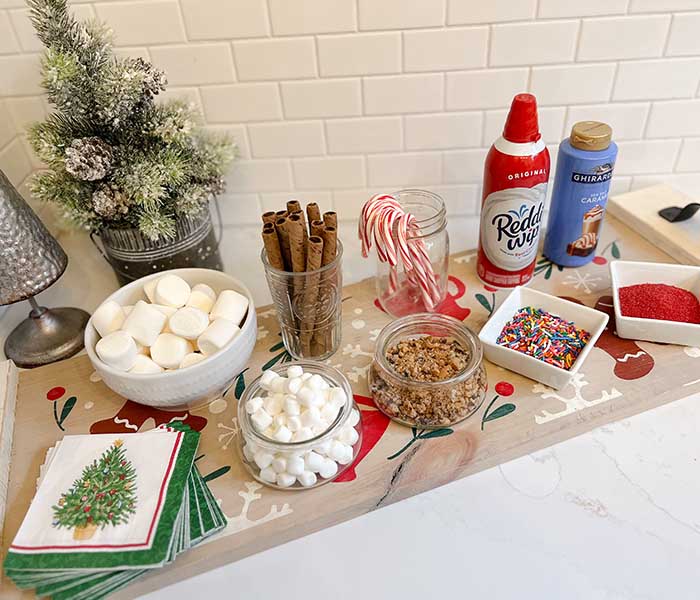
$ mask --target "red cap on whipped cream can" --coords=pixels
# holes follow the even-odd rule
[[[477,269],[477,275],[485,283],[491,286],[509,288],[527,283],[533,276],[543,215],[547,184],[550,170],[550,156],[539,131],[536,100],[532,94],[519,94],[514,97],[502,136],[494,142],[485,161]]]

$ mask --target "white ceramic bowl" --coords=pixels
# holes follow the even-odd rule
[[[646,283],[658,283],[676,286],[692,292],[696,297],[700,296],[700,266],[628,261],[614,261],[610,263],[617,336],[622,338],[694,346],[700,346],[700,324],[685,323],[672,321],[630,317],[620,314],[619,289],[627,286]]]
[[[249,291],[240,281],[222,272],[207,269],[187,268],[156,273],[137,280],[119,289],[105,300],[114,300],[122,305],[133,305],[139,300],[147,300],[143,290],[144,283],[168,273],[180,276],[191,285],[202,283],[209,285],[217,294],[226,289],[232,289],[246,296],[249,301],[249,308],[239,334],[217,353],[194,365],[173,371],[151,374],[134,374],[117,370],[103,363],[95,353],[95,346],[100,337],[90,319],[85,330],[85,348],[94,367],[108,387],[120,395],[139,403],[160,408],[194,406],[214,399],[230,386],[238,374],[243,371],[252,353],[257,338],[257,321],[253,300]]]
[[[479,333],[479,338],[483,344],[485,357],[493,363],[557,389],[565,387],[580,368],[607,324],[608,315],[600,311],[529,288],[520,286],[513,289],[509,295],[495,311]],[[504,327],[512,318],[519,309],[527,306],[542,309],[569,321],[589,332],[592,336],[569,370],[552,365],[510,348],[498,345],[496,341]]]

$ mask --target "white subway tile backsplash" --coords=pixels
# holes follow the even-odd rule
[[[237,159],[247,159],[251,158],[250,148],[247,137],[245,125],[239,124],[241,125],[208,125],[204,128],[214,134],[221,135],[226,135],[233,139],[237,147]]]
[[[445,152],[443,156],[443,181],[446,183],[481,183],[483,178],[484,163],[488,150],[482,147],[481,149]]]
[[[0,56],[0,92],[4,95],[9,96],[32,95],[40,95],[43,91],[40,83],[41,79],[39,71],[40,65],[39,54],[22,54],[16,55]]]
[[[700,166],[700,138],[687,138],[683,140],[680,153],[676,167],[676,171],[681,172],[696,172]]]
[[[44,119],[47,113],[46,107],[41,97],[26,97],[8,98],[4,101],[5,111],[11,118],[15,126],[17,132],[24,132],[30,124]]]
[[[196,87],[179,87],[169,86],[168,89],[160,93],[156,98],[156,102],[163,103],[175,100],[185,101],[196,106],[200,112],[203,110],[200,95],[200,88]]]
[[[145,44],[163,44],[181,42],[185,41],[185,34],[179,11],[177,0],[144,0],[136,2],[119,2],[101,3],[94,5],[98,18],[108,22],[115,35],[115,45],[122,46]]]
[[[10,17],[7,11],[0,11],[0,54],[9,54],[18,52],[20,49],[20,45],[13,29],[13,26],[10,20]],[[20,24],[24,24],[24,20],[20,20]],[[23,46],[22,49],[25,50],[29,49]]]
[[[697,34],[700,30],[700,13],[691,13],[687,14],[675,14],[672,21],[669,39],[666,54],[671,56],[692,55],[700,54],[700,35]]]
[[[405,186],[439,184],[442,179],[442,157],[440,152],[433,153],[409,153],[372,155],[367,158],[368,182],[370,186],[391,186],[398,187]]]
[[[680,140],[641,140],[639,141],[623,141],[618,144],[619,151],[615,167],[616,175],[630,175],[672,172],[680,144]]]
[[[268,123],[248,125],[252,156],[256,158],[265,158],[320,155],[324,153],[323,130],[323,124],[319,121],[295,121],[284,123]]]
[[[611,126],[614,141],[638,139],[642,137],[649,106],[645,103],[621,103],[616,104],[582,105],[569,107],[564,135],[568,137],[572,127],[577,121],[592,120],[605,122]]]
[[[4,148],[8,143],[14,139],[17,133],[17,128],[11,117],[10,111],[6,101],[0,101],[0,148]]]
[[[646,137],[653,138],[661,138],[695,136],[700,136],[700,100],[653,102],[646,133]]]
[[[260,222],[260,216],[262,212],[258,194],[254,193],[224,193],[218,197],[223,226],[235,226],[257,224]]]
[[[158,46],[151,48],[150,53],[152,61],[155,65],[165,71],[170,85],[200,85],[226,83],[234,81],[234,73],[230,47],[226,44],[213,44],[166,46]]]
[[[579,0],[539,0],[538,17],[543,18],[589,17],[593,16],[602,15],[624,14],[626,10],[628,0],[586,0],[584,3]]]
[[[4,173],[13,185],[18,187],[29,174],[32,170],[32,166],[24,148],[20,137],[16,137],[14,141],[7,145],[4,149],[0,149],[0,164]]]
[[[480,112],[472,112],[468,113],[455,113],[424,115],[406,116],[404,121],[405,135],[405,146],[407,150],[419,150],[442,149],[476,147],[480,146],[483,117]]]
[[[408,3],[404,0],[358,0],[359,16],[359,25],[361,30],[392,29],[426,27],[443,25],[445,20],[445,0],[412,0]]]
[[[234,162],[226,179],[227,187],[227,192],[249,192],[282,191],[291,189],[291,172],[288,160],[239,160]]]
[[[581,65],[533,67],[531,76],[530,91],[537,96],[539,105],[552,105],[601,102],[609,100],[615,71],[615,64],[591,64]]]
[[[411,31],[404,32],[404,65],[406,72],[466,69],[486,66],[488,47],[488,27],[471,27],[469,28],[456,28],[437,30]]]
[[[265,0],[180,0],[188,36],[192,40],[211,40],[267,36],[268,31],[268,24]]]
[[[558,143],[563,138],[563,128],[566,109],[562,107],[538,107],[538,118],[540,131],[545,142],[548,143]],[[483,141],[483,146],[490,146],[495,140],[501,136],[505,123],[508,111],[506,108],[502,110],[486,111],[485,116],[485,123]]]
[[[667,34],[671,19],[669,15],[655,15],[653,16],[619,17],[592,19],[584,19],[581,31],[577,58],[581,61],[624,59],[654,57],[662,55]]]
[[[329,154],[354,154],[399,151],[402,145],[402,136],[401,117],[370,117],[366,118],[338,119],[326,121],[326,131]]]
[[[629,13],[642,12],[659,12],[661,8],[664,11],[697,10],[700,10],[700,0],[663,0],[663,4],[658,0],[630,0],[629,9]]]
[[[39,52],[45,48],[38,38],[29,17],[29,10],[25,8],[8,12],[21,49],[26,52]],[[91,4],[71,4],[70,11],[79,21],[95,18],[95,13]],[[2,15],[0,15],[0,53],[2,53],[2,47],[3,41],[9,42],[9,40],[3,40],[4,36],[2,30]],[[8,37],[14,39],[13,34]]]
[[[448,24],[463,24],[486,23],[509,21],[528,20],[535,17],[537,0],[491,0],[487,1],[461,0],[448,0]]]
[[[490,62],[491,66],[509,66],[535,64],[546,64],[573,61],[576,45],[577,33],[579,25],[578,21],[570,21],[561,21],[530,23],[521,23],[494,25],[492,31]]]
[[[472,214],[477,214],[479,210],[480,200],[480,186],[474,184],[469,185],[441,186],[431,186],[430,190],[440,196],[444,201],[447,211],[448,217],[459,215]]]
[[[201,88],[202,102],[206,119],[211,123],[243,122],[252,121],[277,120],[281,118],[281,107],[277,83],[261,83],[259,84],[239,84]]]
[[[351,31],[355,30],[355,0],[296,0],[292,3],[288,0],[268,0],[273,35],[287,35]]]
[[[318,38],[319,67],[321,77],[395,73],[401,72],[401,32],[396,32],[322,36]]]
[[[361,187],[365,185],[365,173],[363,157],[352,156],[354,157],[334,157],[293,159],[292,163],[296,188],[302,190],[324,188],[333,189],[338,188]]]
[[[331,191],[327,190],[304,190],[303,193],[289,192],[278,192],[264,193],[260,194],[261,208],[263,212],[268,211],[275,211],[286,209],[286,202],[293,199],[299,200],[303,206],[309,203],[316,202],[319,206],[322,212],[329,210],[333,210],[333,195]],[[260,218],[260,214],[258,214],[258,221]]]
[[[661,99],[668,99],[688,97],[693,97],[700,81],[700,58],[683,58],[679,59],[670,59],[624,62],[619,65],[613,96],[613,100],[640,100],[648,98]]]
[[[482,71],[471,71],[455,73],[447,73],[446,98],[446,106],[448,110],[478,109],[504,107],[509,106],[515,94],[526,91],[528,78],[528,68],[504,69]]]
[[[238,78],[242,81],[292,79],[297,79],[314,77],[316,72],[315,48],[313,38],[291,38],[285,39],[258,40],[234,42],[233,46]]]
[[[361,92],[361,84],[359,79],[338,79],[334,80],[287,82],[281,83],[281,91],[284,107],[285,116],[292,119],[305,118],[315,118],[353,116],[361,114],[362,107]]]
[[[425,112],[441,110],[443,105],[443,75],[439,73],[434,74],[408,75],[366,78],[363,82],[365,110],[366,114],[391,114]]]

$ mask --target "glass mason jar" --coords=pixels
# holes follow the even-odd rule
[[[175,222],[176,229],[174,238],[152,240],[143,235],[138,228],[106,228],[91,234],[91,238],[97,246],[94,236],[99,236],[103,249],[98,248],[114,271],[120,284],[124,285],[142,277],[157,272],[178,268],[206,268],[222,271],[223,267],[219,249],[219,242],[216,238],[209,209],[207,208],[197,214],[180,216]]]
[[[324,360],[336,352],[341,340],[342,265],[343,245],[338,239],[336,258],[329,264],[314,271],[300,272],[291,272],[279,270],[271,265],[263,248],[261,256],[269,289],[271,294],[285,347],[294,359],[305,359]]]
[[[385,312],[397,318],[405,315],[436,311],[442,301],[446,297],[448,278],[449,238],[447,230],[446,208],[441,197],[431,192],[417,189],[405,189],[392,194],[405,210],[413,214],[420,229],[421,235],[414,238],[422,241],[437,279],[437,285],[440,295],[440,300],[435,307],[426,307],[421,290],[415,279],[408,277],[401,263],[395,268],[377,258],[376,290],[378,301]],[[396,230],[392,234],[396,240]]]
[[[369,372],[369,384],[372,397],[378,409],[393,420],[405,425],[425,429],[438,428],[453,425],[465,419],[478,410],[484,400],[487,386],[487,377],[483,362],[482,346],[477,336],[461,322],[451,317],[432,313],[424,313],[405,317],[394,321],[383,328],[377,339],[374,360]],[[447,379],[432,381],[417,380],[398,373],[389,362],[388,353],[400,342],[426,337],[431,336],[455,342],[467,354],[465,366]],[[427,358],[424,349],[417,353],[418,364]]]
[[[323,377],[331,386],[340,388],[345,392],[346,400],[332,424],[323,432],[310,439],[300,442],[283,443],[269,438],[256,430],[245,407],[247,401],[265,393],[261,386],[260,377],[247,386],[238,404],[238,417],[241,433],[237,438],[237,446],[242,463],[251,476],[264,485],[284,490],[301,490],[320,486],[335,479],[348,469],[355,461],[362,444],[362,425],[361,414],[354,400],[351,388],[345,376],[338,370],[323,363],[311,361],[297,361],[275,366],[270,369],[283,376],[289,366],[300,365],[306,373],[317,374]],[[286,471],[275,471],[275,467],[285,466],[290,458],[300,458],[304,460],[307,480],[303,484],[301,475],[294,475],[295,481],[290,485],[286,485],[276,476]],[[353,429],[355,434],[350,433],[350,439],[356,440],[351,444],[352,454],[341,461],[336,461],[329,457],[331,446],[337,441],[348,442],[348,429]],[[306,470],[310,453],[315,453],[314,460],[321,461],[326,465],[319,471]],[[271,477],[273,473],[259,465],[268,465],[275,475],[275,480]]]

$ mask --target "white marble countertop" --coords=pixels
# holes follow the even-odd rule
[[[697,599],[700,595],[700,484],[698,458],[700,454],[700,395],[630,418],[342,524],[147,595],[148,600],[187,600],[201,593],[254,600],[279,597],[303,600],[388,599],[464,598],[602,600]],[[68,270],[58,283],[38,297],[48,306],[73,305],[92,310],[118,283],[84,235],[62,233],[58,237],[71,258]],[[0,341],[30,310],[24,302],[0,314]],[[258,277],[254,271],[233,273],[247,282]],[[363,273],[367,266],[349,265],[351,273]],[[264,288],[253,291],[264,302]]]

